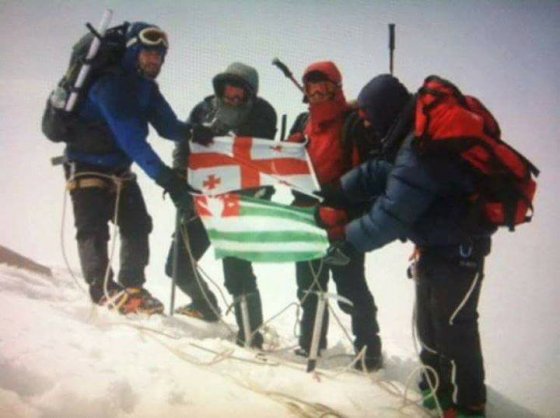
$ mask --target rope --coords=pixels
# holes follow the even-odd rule
[[[194,272],[197,284],[207,304],[219,320],[219,322],[226,326],[231,335],[235,337],[235,332],[231,326],[223,320],[221,313],[214,307],[214,303],[210,299],[202,283],[202,279],[200,276],[198,262],[194,257],[191,250],[188,228],[181,225],[180,231],[175,232],[181,233],[181,235],[185,249],[186,254]],[[205,273],[204,273],[206,277],[215,287],[219,289],[219,292],[224,302],[227,302],[225,296],[213,280]]]
[[[131,173],[125,176],[108,175],[108,174],[91,171],[86,171],[78,173],[72,173],[68,179],[67,184],[81,177],[98,177],[110,180],[116,185],[116,193],[114,214],[112,220],[113,225],[112,229],[111,248],[110,254],[108,258],[103,284],[103,291],[108,303],[109,308],[115,307],[118,309],[120,306],[114,302],[120,299],[122,304],[123,298],[121,298],[123,291],[119,292],[111,297],[108,292],[108,283],[111,271],[111,267],[116,247],[116,243],[118,234],[117,228],[118,224],[118,214],[121,194],[124,182],[132,180],[135,176]],[[76,277],[73,273],[68,260],[64,239],[65,230],[64,229],[66,213],[68,190],[66,186],[63,197],[63,207],[60,234],[61,249],[65,264],[72,278],[80,290],[87,293]]]
[[[460,303],[456,309],[450,317],[449,321],[449,325],[453,326],[453,322],[455,318],[466,303],[470,297],[479,279],[480,273],[480,271],[478,271],[462,301]]]

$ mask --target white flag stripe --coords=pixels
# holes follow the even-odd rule
[[[284,147],[284,144],[280,145],[271,142],[265,146],[253,146],[251,154],[251,158],[256,160],[263,159],[290,158],[306,161],[305,154],[304,150],[301,146],[298,148],[292,148]]]
[[[325,249],[325,245],[321,243],[298,242],[274,243],[242,242],[225,240],[213,240],[212,243],[216,249],[225,250],[235,252],[255,252],[278,253],[294,253],[301,252],[322,251]]]
[[[202,218],[203,221],[209,229],[214,229],[225,232],[247,232],[247,224],[249,224],[251,232],[258,233],[259,231],[266,232],[307,232],[322,236],[324,231],[315,226],[303,223],[299,223],[288,220],[271,218],[272,217],[254,217],[252,216],[243,222],[233,221],[226,218]]]

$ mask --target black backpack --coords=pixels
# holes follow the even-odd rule
[[[129,24],[126,22],[118,26],[107,29],[103,36],[99,35],[92,26],[88,24],[89,32],[82,36],[73,46],[68,69],[56,87],[49,96],[42,119],[42,131],[49,140],[56,142],[74,143],[86,128],[77,116],[80,104],[87,95],[87,91],[98,78],[103,75],[120,71],[120,62],[126,50],[126,34]],[[91,64],[90,70],[83,84],[78,91],[74,87],[82,66],[87,63]],[[90,61],[86,59],[90,45],[96,36],[100,41],[100,46],[95,56]],[[77,100],[71,112],[65,110],[66,104],[73,90],[78,93]]]

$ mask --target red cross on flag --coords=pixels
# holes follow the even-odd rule
[[[213,196],[232,191],[270,185],[283,184],[289,187],[307,194],[320,190],[317,182],[304,145],[297,143],[280,143],[265,139],[246,137],[215,137],[213,143],[208,146],[204,146],[194,143],[190,144],[191,153],[189,159],[189,182],[195,188],[201,190],[204,194]]]

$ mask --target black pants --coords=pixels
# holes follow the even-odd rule
[[[182,225],[182,229],[179,233],[176,284],[182,291],[190,297],[192,302],[200,310],[217,308],[217,300],[214,294],[209,288],[205,280],[197,273],[189,255],[184,241],[187,240],[192,257],[197,261],[202,257],[210,245],[208,236],[200,218],[196,217],[186,222]],[[166,263],[165,270],[167,276],[172,277],[173,273],[173,264],[175,239],[170,247]],[[208,300],[212,305],[212,307],[208,306]]]
[[[377,309],[372,295],[367,285],[365,276],[364,259],[364,253],[353,252],[350,256],[352,261],[345,266],[330,266],[317,260],[296,263],[296,277],[298,289],[298,298],[302,304],[303,315],[300,324],[300,332],[299,343],[302,348],[309,352],[311,343],[318,297],[313,293],[308,294],[307,291],[326,291],[330,272],[336,285],[338,294],[348,299],[353,303],[354,307],[350,308],[348,304],[339,302],[340,309],[351,315],[352,331],[355,337],[354,345],[358,351],[365,345],[369,347],[377,346],[380,350],[378,334],[379,328],[376,315]],[[326,309],[321,332],[320,348],[327,348],[328,313]],[[314,276],[317,276],[317,282],[314,284]]]
[[[96,177],[106,182],[105,186],[99,187],[78,187],[70,192],[73,206],[79,257],[84,277],[87,283],[93,287],[102,286],[108,263],[109,222],[114,219],[117,194],[114,185],[111,180],[100,177]],[[135,179],[131,179],[125,182],[120,194],[117,215],[117,223],[120,234],[120,267],[117,281],[124,287],[142,287],[145,281],[145,275],[144,271],[149,261],[149,242],[148,237],[152,229],[152,222],[147,210],[141,191]],[[79,173],[92,171],[92,167],[76,166],[77,179],[85,179]],[[70,167],[66,165],[66,176],[69,176]],[[96,298],[92,293],[92,299]]]
[[[226,256],[223,260],[224,283],[228,292],[236,301],[234,306],[237,323],[240,329],[239,341],[243,343],[241,308],[240,310],[240,296],[246,296],[248,306],[251,331],[256,330],[263,322],[261,299],[252,265],[249,261]],[[195,304],[202,308],[207,307],[207,299],[217,307],[217,301],[215,295],[211,292],[206,283],[201,277],[196,277],[195,269],[188,257],[183,239],[179,239],[179,257],[177,261],[177,283],[181,290],[185,292]],[[204,254],[210,244],[205,228],[198,217],[186,224],[186,231],[193,258],[198,261]],[[166,274],[172,277],[173,255],[174,244],[171,244],[166,264]]]
[[[484,404],[486,400],[485,377],[478,325],[478,314],[477,309],[483,275],[484,256],[473,254],[469,256],[450,256],[434,250],[421,255],[418,264],[418,279],[416,288],[417,310],[417,323],[418,335],[422,345],[421,360],[423,364],[433,367],[438,374],[440,382],[438,394],[452,394],[454,403],[466,407]],[[420,384],[422,390],[429,388],[424,376]]]

